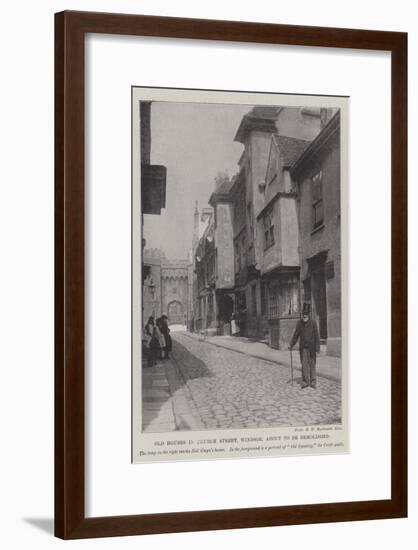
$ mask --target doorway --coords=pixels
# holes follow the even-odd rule
[[[173,301],[168,304],[168,313],[169,323],[172,324],[183,324],[184,322],[183,311],[183,306],[181,302],[179,301]]]
[[[324,262],[311,272],[311,289],[312,297],[313,317],[318,320],[320,339],[325,341],[327,338],[327,311],[326,288],[326,282],[324,264]]]

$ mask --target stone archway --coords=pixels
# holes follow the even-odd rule
[[[173,300],[168,304],[168,308],[167,315],[168,313],[169,324],[184,324],[183,304],[177,300]]]

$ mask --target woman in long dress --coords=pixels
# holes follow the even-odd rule
[[[146,344],[148,348],[153,334],[154,324],[154,317],[150,316],[147,323],[146,324],[144,330],[144,339],[146,343]]]
[[[149,366],[154,366],[159,358],[160,358],[161,352],[160,344],[158,339],[157,330],[157,329],[154,325],[153,330],[153,334],[150,343],[150,353]]]
[[[163,323],[161,318],[157,318],[155,330],[159,342],[160,350],[160,359],[164,359],[166,355],[166,339],[164,334]]]
[[[144,330],[144,335],[145,345],[147,350],[148,356],[148,367],[152,367],[155,363],[158,356],[159,343],[155,331],[154,319],[153,316],[150,316]]]

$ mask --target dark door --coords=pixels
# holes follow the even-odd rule
[[[311,272],[311,289],[313,301],[313,316],[316,317],[319,327],[320,339],[327,339],[327,312],[326,289],[326,283],[324,265]]]

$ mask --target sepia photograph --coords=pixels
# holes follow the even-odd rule
[[[141,205],[134,205],[133,218],[133,341],[133,461],[148,454],[144,449],[174,445],[189,447],[189,459],[214,445],[215,456],[248,456],[248,448],[239,445],[254,442],[257,455],[269,454],[268,440],[277,442],[270,448],[274,455],[293,452],[287,441],[292,441],[294,453],[347,452],[346,389],[342,366],[344,345],[342,305],[343,275],[341,224],[343,167],[342,158],[342,111],[346,105],[344,98],[274,95],[274,103],[249,103],[245,94],[227,94],[236,101],[223,102],[221,93],[214,102],[198,91],[162,91],[154,98],[150,89],[143,100],[143,88],[133,88],[133,127],[139,135],[133,141],[133,166],[141,166],[131,183]],[[160,459],[178,459],[173,453]]]

